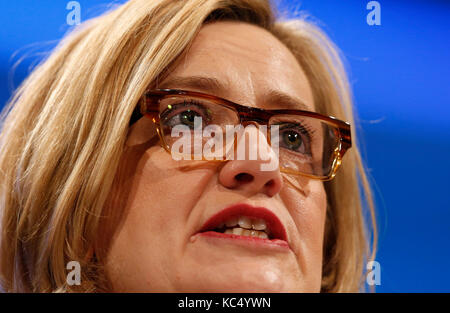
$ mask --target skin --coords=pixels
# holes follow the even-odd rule
[[[116,220],[106,255],[106,272],[114,291],[147,292],[320,292],[322,271],[322,252],[326,207],[326,195],[322,181],[305,178],[295,178],[296,189],[279,170],[260,171],[261,160],[233,160],[225,162],[175,161],[159,144],[153,124],[145,116],[133,126],[130,132],[118,175],[114,188],[121,196],[111,197],[110,207],[123,213]],[[248,106],[278,109],[277,103],[267,103],[267,91],[272,89],[302,100],[308,109],[314,111],[313,95],[307,77],[291,52],[273,35],[259,27],[237,22],[217,22],[203,27],[187,53],[177,62],[162,84],[174,77],[207,76],[228,84],[226,90],[212,92],[193,87],[188,90],[207,92]],[[241,245],[226,240],[210,239],[195,235],[208,218],[223,209],[238,202],[270,209],[281,221],[287,232],[289,249],[275,249]],[[242,173],[253,176],[253,181],[238,181],[235,176]],[[170,85],[171,89],[185,86]]]

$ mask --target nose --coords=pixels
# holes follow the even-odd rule
[[[283,183],[279,167],[278,156],[269,145],[264,134],[253,125],[248,125],[238,140],[237,154],[222,167],[219,174],[219,183],[229,189],[244,190],[251,194],[263,193],[270,197],[275,196],[281,190]]]

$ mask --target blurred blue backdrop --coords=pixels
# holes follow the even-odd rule
[[[357,112],[360,118],[360,139],[375,191],[380,233],[378,260],[381,265],[381,285],[377,287],[377,292],[449,292],[450,226],[449,184],[450,136],[450,53],[450,1],[381,0],[381,25],[369,26],[366,21],[368,1],[362,0],[339,1],[325,0],[305,0],[301,1],[281,1],[278,6],[291,12],[298,9],[309,14],[328,34],[340,48],[348,63]],[[34,64],[42,58],[70,28],[66,22],[68,1],[58,0],[17,0],[0,2],[0,106],[4,105],[11,95],[12,90],[20,84]],[[95,16],[109,8],[109,0],[80,0],[82,21]],[[12,74],[15,62],[24,59]]]

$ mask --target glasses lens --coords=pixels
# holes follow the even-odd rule
[[[321,120],[315,118],[293,115],[278,115],[271,118],[269,122],[271,129],[271,142],[272,148],[277,144],[279,151],[279,159],[281,169],[289,173],[301,173],[318,177],[328,177],[332,172],[334,165],[336,153],[339,148],[339,132],[337,128]],[[277,126],[279,132],[274,132],[275,128],[272,126]]]
[[[239,125],[239,117],[236,111],[223,105],[205,99],[188,96],[177,95],[164,98],[159,102],[160,121],[163,139],[173,155],[186,159],[195,159],[199,160],[204,159],[222,159],[225,157],[228,145],[233,145],[233,138],[226,138],[226,125]]]

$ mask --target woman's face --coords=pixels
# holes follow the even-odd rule
[[[121,168],[130,169],[119,172],[123,177],[117,182],[114,190],[121,190],[122,204],[110,209],[123,212],[111,240],[106,260],[106,271],[115,291],[156,292],[319,292],[321,283],[322,250],[326,209],[326,195],[322,181],[295,177],[295,187],[285,179],[291,179],[277,169],[271,171],[261,170],[262,160],[231,160],[226,162],[176,161],[160,145],[152,122],[144,117],[135,124],[129,134],[126,150],[121,161]],[[305,73],[289,50],[270,33],[258,27],[243,23],[231,22],[217,22],[203,27],[186,54],[181,57],[158,87],[184,89],[212,94],[248,106],[270,109],[286,108],[286,95],[304,103],[296,108],[314,111],[313,95]],[[286,234],[285,240],[266,240],[201,232],[206,222],[226,222],[235,228],[263,228],[265,222],[275,233],[275,228]],[[242,219],[233,222],[232,213],[238,214]]]

